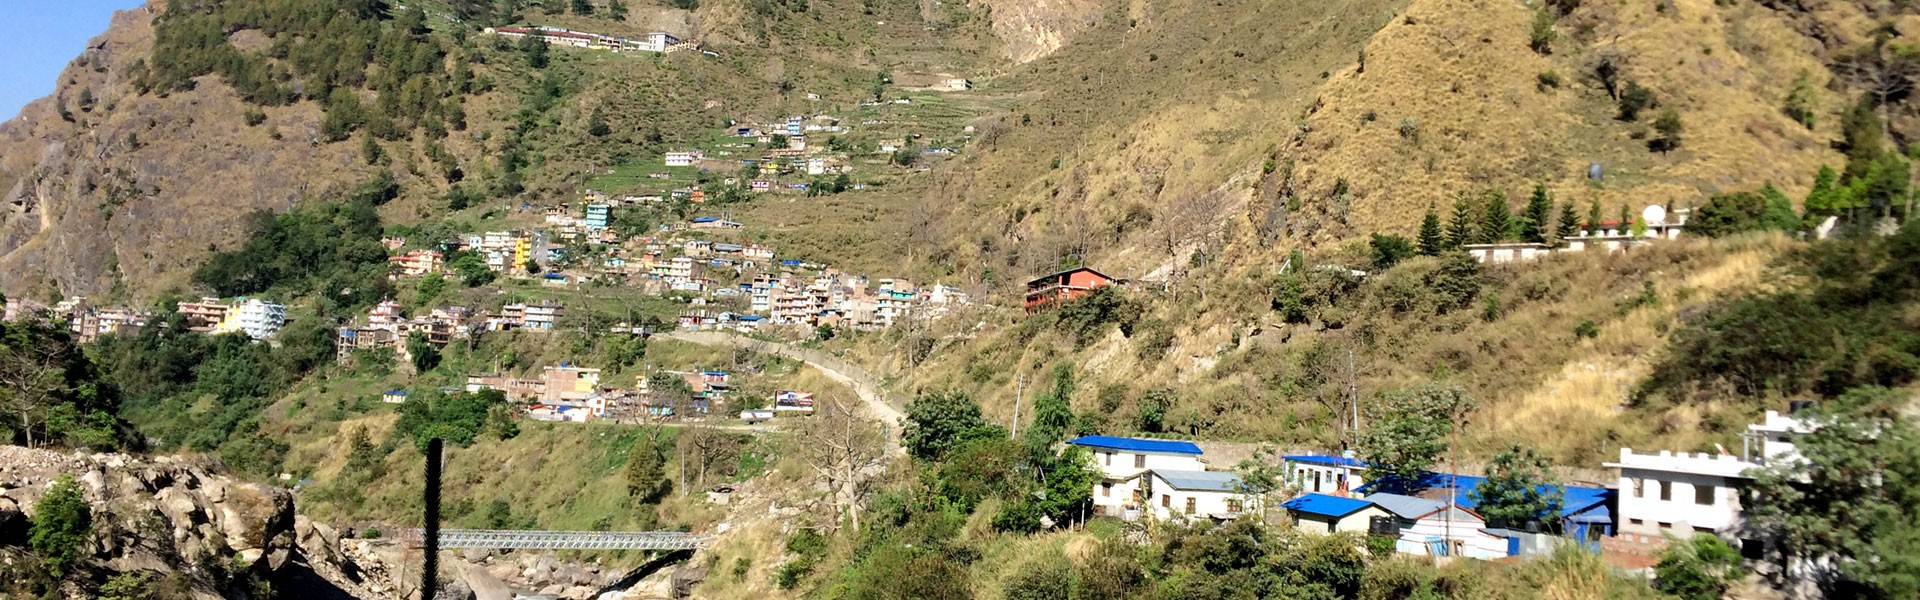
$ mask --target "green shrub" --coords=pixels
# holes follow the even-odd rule
[[[61,474],[50,487],[47,492],[35,505],[35,513],[29,526],[29,547],[56,575],[61,574],[84,558],[81,553],[92,534],[92,518],[90,506],[84,498],[76,481],[70,474]]]
[[[1585,339],[1591,339],[1597,337],[1599,330],[1598,324],[1592,320],[1583,320],[1575,326],[1574,333],[1576,338]]]
[[[1654,107],[1657,102],[1653,92],[1634,81],[1628,81],[1618,100],[1618,110],[1617,119],[1624,121],[1636,121],[1642,111]]]
[[[1552,70],[1539,72],[1536,77],[1536,89],[1543,92],[1551,89],[1558,89],[1564,84],[1560,74]]]

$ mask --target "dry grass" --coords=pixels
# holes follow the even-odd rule
[[[1339,178],[1348,181],[1354,194],[1352,218],[1358,230],[1328,230],[1327,237],[1375,229],[1412,230],[1429,201],[1447,207],[1457,194],[1504,186],[1518,202],[1534,182],[1544,182],[1563,200],[1602,202],[1610,219],[1621,205],[1697,203],[1714,192],[1753,188],[1772,180],[1792,193],[1804,191],[1819,163],[1838,164],[1843,159],[1826,145],[1845,101],[1828,92],[1820,106],[1821,130],[1809,131],[1781,114],[1782,99],[1801,69],[1826,77],[1815,46],[1774,11],[1757,7],[1719,7],[1709,0],[1681,0],[1665,15],[1646,2],[1587,2],[1561,22],[1554,54],[1545,57],[1527,48],[1532,7],[1495,0],[1419,0],[1367,44],[1365,69],[1342,70],[1321,91],[1322,108],[1308,118],[1314,131],[1286,153],[1299,159],[1304,186],[1312,196],[1325,196]],[[1629,57],[1623,77],[1655,90],[1661,106],[1678,109],[1687,127],[1682,148],[1668,155],[1653,154],[1633,134],[1647,131],[1653,110],[1636,123],[1615,121],[1613,104],[1592,76],[1590,64],[1606,52]],[[1604,187],[1584,181],[1587,163],[1605,163],[1610,174]],[[1564,85],[1539,91],[1538,73],[1558,72]],[[1418,119],[1418,141],[1402,136],[1398,125],[1404,118]]]
[[[1561,370],[1540,382],[1534,389],[1520,393],[1496,413],[1497,418],[1484,433],[1489,440],[1552,440],[1540,445],[1561,449],[1563,456],[1584,458],[1605,457],[1622,445],[1656,442],[1642,423],[1632,423],[1646,416],[1624,414],[1630,393],[1649,372],[1654,358],[1663,346],[1678,313],[1723,295],[1764,285],[1764,271],[1786,244],[1780,238],[1757,240],[1748,248],[1732,250],[1716,264],[1686,275],[1678,285],[1661,285],[1658,306],[1639,309],[1627,317],[1610,322],[1595,338],[1580,342]],[[1657,438],[1661,448],[1698,450],[1715,441],[1693,426],[1680,426]],[[1689,424],[1698,424],[1696,413]]]

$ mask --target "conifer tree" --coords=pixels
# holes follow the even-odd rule
[[[1629,205],[1622,204],[1619,211],[1618,224],[1619,230],[1623,233],[1630,231],[1634,221]]]
[[[1444,250],[1447,245],[1439,218],[1435,210],[1434,204],[1430,202],[1424,216],[1418,235],[1418,249],[1420,254],[1428,256],[1437,256]]]
[[[1466,244],[1473,243],[1475,235],[1471,210],[1465,197],[1462,196],[1456,199],[1452,216],[1447,231],[1447,249],[1458,249]]]
[[[1604,228],[1601,221],[1602,216],[1601,207],[1597,200],[1591,201],[1590,208],[1585,225],[1588,232],[1593,235],[1598,235]]]
[[[1817,174],[1815,183],[1804,200],[1804,209],[1808,217],[1837,215],[1846,205],[1845,190],[1838,185],[1838,173],[1829,166],[1822,165]]]
[[[1498,243],[1509,238],[1513,232],[1514,217],[1507,203],[1507,199],[1503,190],[1494,189],[1486,193],[1479,230],[1479,243],[1487,244]]]
[[[1578,220],[1573,203],[1569,201],[1561,204],[1558,225],[1556,229],[1555,239],[1561,242],[1574,236],[1581,230],[1581,225]]]
[[[1551,195],[1543,183],[1537,183],[1530,197],[1529,202],[1525,210],[1523,228],[1523,239],[1528,242],[1535,243],[1546,243],[1549,230],[1553,204]]]

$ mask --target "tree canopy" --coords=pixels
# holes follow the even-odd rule
[[[1363,409],[1367,424],[1358,441],[1358,457],[1369,463],[1368,480],[1379,482],[1386,489],[1408,492],[1417,491],[1418,483],[1449,447],[1448,435],[1453,431],[1454,422],[1472,408],[1473,402],[1460,387],[1427,383],[1403,390],[1382,393]]]

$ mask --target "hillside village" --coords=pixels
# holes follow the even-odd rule
[[[1091,4],[736,2],[353,3],[229,0],[129,19],[136,42],[97,43],[0,149],[71,161],[0,156],[9,183],[5,260],[43,273],[9,276],[0,321],[0,407],[13,443],[113,466],[150,460],[232,473],[248,483],[113,499],[102,471],[0,488],[0,596],[71,597],[294,597],[323,588],[362,598],[1368,598],[1910,598],[1920,591],[1912,550],[1919,482],[1920,288],[1912,139],[1920,34],[1912,7],[1851,2],[1484,5],[1443,0],[1298,6],[1281,20],[1248,3]],[[205,203],[154,209],[184,188],[250,186],[249,216],[199,219]],[[178,138],[190,148],[253,182],[208,184],[148,150]],[[268,527],[193,512],[220,502],[272,505]],[[103,250],[23,231],[111,231]],[[193,101],[234,110],[233,123],[166,113]],[[156,513],[199,547],[167,554]],[[170,256],[159,225],[187,231],[190,248]],[[136,166],[91,172],[80,152]],[[43,466],[0,464],[16,480]]]

